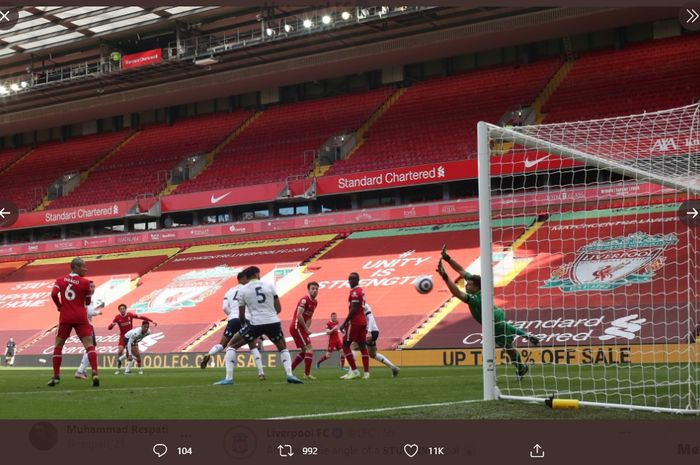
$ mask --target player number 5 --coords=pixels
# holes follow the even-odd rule
[[[265,302],[266,298],[266,296],[259,292],[263,289],[260,287],[255,287],[255,290],[256,294],[259,298],[258,303],[259,303],[261,304]]]
[[[67,300],[71,301],[75,299],[76,295],[75,291],[71,288],[72,284],[69,284],[66,288],[65,293],[64,291],[64,296]]]

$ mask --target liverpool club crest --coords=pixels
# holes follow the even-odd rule
[[[168,284],[165,288],[156,290],[149,294],[144,296],[131,306],[131,310],[141,313],[167,313],[177,309],[193,307],[218,291],[226,281],[237,275],[239,268],[232,268],[225,266],[221,266],[213,268],[191,271],[178,276]]]
[[[666,247],[677,244],[678,240],[675,233],[651,235],[641,232],[625,236],[595,241],[580,248],[576,253],[575,262],[565,264],[555,270],[541,288],[559,287],[562,292],[595,291],[612,290],[622,286],[649,282],[657,270],[664,266],[665,260],[663,253]]]

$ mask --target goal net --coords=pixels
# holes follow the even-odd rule
[[[484,390],[486,400],[495,398],[539,402],[555,399],[554,405],[589,405],[700,414],[700,349],[696,340],[700,326],[700,214],[694,220],[693,209],[700,209],[700,168],[700,104],[665,111],[599,120],[505,128],[479,123],[479,175],[483,322]],[[534,218],[524,234],[497,256],[492,255],[492,244],[503,244],[500,229],[490,229],[493,220],[518,217]],[[507,325],[494,321],[493,304],[504,311]],[[531,343],[523,333],[538,337],[539,345]]]

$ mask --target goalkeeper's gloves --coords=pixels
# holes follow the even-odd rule
[[[444,244],[441,251],[441,258],[449,262],[451,259],[450,255],[448,254],[446,249],[446,245]]]
[[[440,259],[437,266],[436,272],[441,276],[443,280],[447,280],[448,278],[447,274],[444,269],[443,262],[442,264],[442,259]]]

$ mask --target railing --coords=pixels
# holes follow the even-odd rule
[[[32,72],[25,77],[18,76],[0,79],[0,96],[24,93],[38,88],[70,81],[96,77],[116,71],[121,69],[120,62],[104,61],[101,60],[97,61],[89,61],[83,63]]]
[[[166,55],[169,60],[194,60],[206,58],[213,58],[217,55],[229,51],[277,41],[292,39],[335,30],[359,24],[378,22],[391,18],[421,12],[435,7],[402,6],[397,7],[380,6],[376,7],[357,7],[344,9],[320,10],[303,15],[269,19],[261,18],[259,25],[244,30],[238,29],[232,33],[220,35],[207,35],[169,43]]]
[[[160,182],[168,183],[171,177],[171,175],[170,171],[166,170],[159,170],[157,173],[157,181]]]

